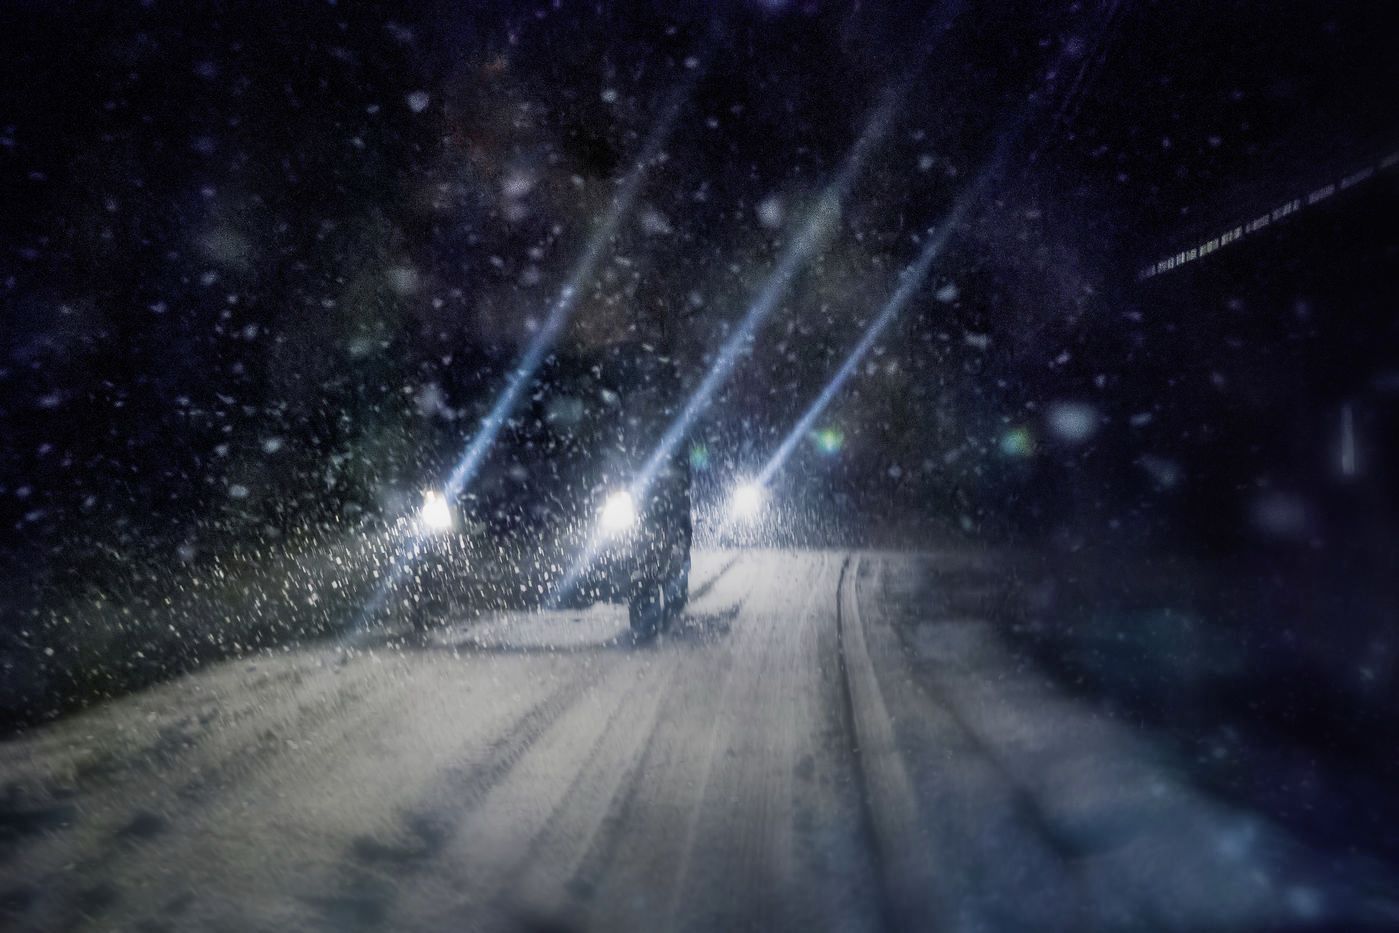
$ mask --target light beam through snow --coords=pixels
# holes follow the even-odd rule
[[[671,93],[636,162],[619,185],[607,212],[594,228],[587,245],[551,305],[546,322],[531,339],[500,396],[492,406],[446,480],[442,492],[445,501],[452,504],[469,487],[499,433],[532,378],[567,325],[580,291],[589,284],[602,258],[634,202],[650,166],[656,161],[704,69],[696,66],[691,75]],[[362,612],[358,631],[381,609],[393,587],[421,552],[422,540],[415,536],[406,549],[401,550]]]
[[[502,393],[485,417],[444,485],[444,493],[448,501],[454,501],[468,488],[504,424],[533,376],[547,356],[568,322],[581,290],[589,284],[602,257],[614,238],[623,218],[629,212],[648,169],[659,155],[681,110],[695,83],[692,78],[673,93],[635,165],[622,181],[609,209],[592,233],[588,245],[553,302],[544,325],[532,338]]]
[[[937,231],[932,233],[919,255],[901,274],[898,287],[820,393],[789,432],[754,480],[760,487],[765,487],[790,456],[795,447],[855,371],[859,364],[888,326],[910,301],[944,247],[953,230],[960,222],[971,199],[963,197]]]
[[[701,382],[691,394],[681,412],[670,424],[629,488],[633,501],[644,502],[654,480],[679,445],[697,417],[707,408],[717,390],[727,378],[758,328],[771,313],[793,279],[810,257],[827,243],[837,228],[842,207],[869,155],[882,141],[894,119],[900,97],[896,89],[885,93],[880,103],[870,115],[835,178],[824,190],[797,233],[785,246],[775,268],[733,332],[723,344]],[[555,599],[570,592],[596,556],[600,541],[595,539],[589,543],[555,588]]]
[[[734,331],[720,348],[711,367],[687,401],[679,416],[672,423],[632,484],[632,494],[642,501],[656,475],[672,454],[696,419],[707,407],[716,391],[726,380],[758,328],[773,310],[793,279],[809,258],[829,241],[837,226],[843,203],[871,151],[882,141],[894,117],[896,98],[889,93],[870,117],[835,180],[826,188],[794,238],[787,243],[774,270]]]

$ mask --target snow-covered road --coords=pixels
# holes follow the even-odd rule
[[[654,646],[628,646],[624,609],[502,615],[441,628],[425,643],[365,640],[353,647],[321,645],[228,662],[6,741],[0,749],[0,925],[21,930],[924,929],[1257,928],[1372,920],[1386,909],[1369,895],[1371,867],[1319,857],[1262,818],[1211,799],[1144,736],[1061,692],[1005,640],[980,593],[995,587],[996,569],[970,555],[748,550],[697,553],[690,609],[680,628]]]

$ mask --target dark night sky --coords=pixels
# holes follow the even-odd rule
[[[846,152],[881,93],[920,57],[891,132],[860,178],[835,237],[788,294],[703,427],[718,463],[742,468],[768,453],[873,315],[921,233],[949,208],[1010,126],[1019,128],[1007,166],[889,339],[828,415],[849,440],[838,462],[803,449],[792,465],[793,483],[855,490],[881,502],[932,502],[983,528],[1013,526],[1005,507],[1093,532],[1167,512],[1244,514],[1259,478],[1286,476],[1304,496],[1320,485],[1335,407],[1394,373],[1392,176],[1200,269],[1139,286],[1136,269],[1195,235],[1392,148],[1394,66],[1384,60],[1382,6],[1223,4],[845,4],[723,3],[715,15],[676,15],[667,4],[410,4],[392,13],[370,4],[20,4],[8,10],[0,130],[0,294],[6,321],[0,373],[0,519],[20,553],[68,567],[103,549],[166,556],[181,542],[204,549],[375,510],[389,488],[441,469],[441,411],[449,446],[459,441],[553,295],[670,92],[698,68],[704,75],[576,316],[572,342],[663,332],[693,382]],[[1042,438],[1031,464],[1006,461],[1005,436],[1022,425],[1037,436],[1054,404],[1083,404],[1108,426],[1085,448]],[[1142,458],[1203,478],[1167,494]],[[1374,433],[1393,423],[1392,395],[1363,409]]]

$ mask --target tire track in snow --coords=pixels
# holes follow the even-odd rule
[[[334,928],[377,927],[394,906],[406,881],[425,870],[472,810],[481,805],[493,789],[506,779],[540,738],[587,691],[615,669],[615,664],[585,668],[585,675],[565,682],[508,724],[487,743],[480,759],[472,763],[450,767],[413,806],[406,808],[399,818],[409,843],[385,843],[369,835],[356,837],[342,859],[347,877],[339,895],[305,898],[320,910],[323,918]],[[376,867],[393,875],[393,885],[385,885],[370,873]],[[450,809],[433,803],[441,801],[453,802]]]

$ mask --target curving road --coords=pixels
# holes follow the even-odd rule
[[[1366,919],[1365,867],[1319,857],[1258,816],[1233,810],[1194,787],[1145,736],[1061,693],[1005,641],[994,622],[1001,579],[993,565],[969,555],[714,550],[697,554],[690,610],[679,629],[655,645],[634,648],[617,639],[626,627],[624,610],[499,615],[442,627],[425,643],[367,640],[228,662],[7,741],[0,748],[0,925],[15,929],[154,930],[563,930],[1271,928]]]

